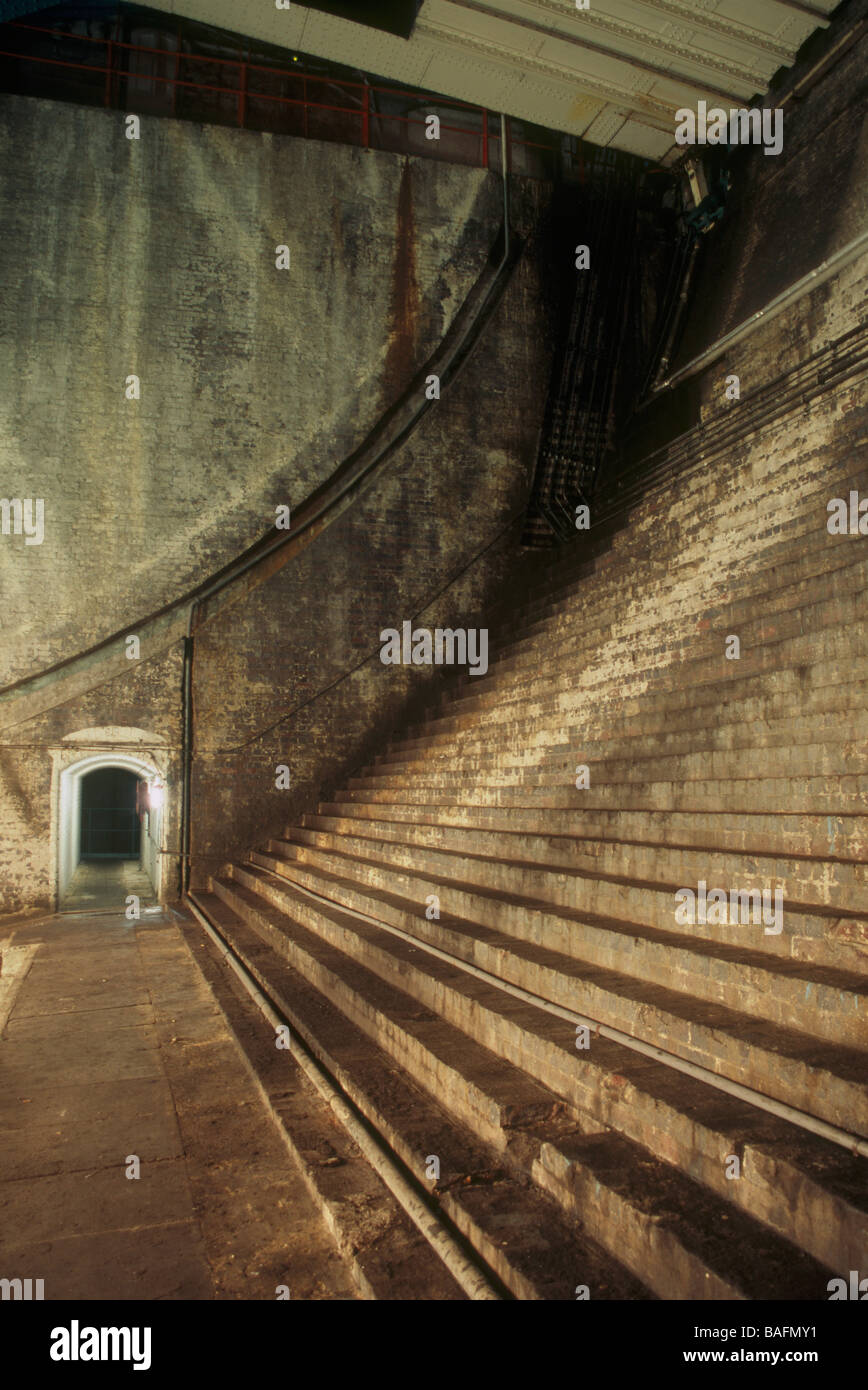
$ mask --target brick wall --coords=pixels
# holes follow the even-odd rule
[[[545,400],[549,354],[539,261],[532,246],[519,266],[493,320],[459,378],[423,420],[378,484],[298,558],[245,600],[222,611],[196,638],[196,752],[194,862],[196,883],[266,834],[275,834],[316,803],[426,699],[447,668],[382,665],[379,632],[411,619],[417,627],[477,627],[496,599],[516,559]],[[274,770],[279,763],[291,767],[291,787],[277,791]]]
[[[92,644],[186,591],[268,530],[278,502],[300,503],[360,440],[434,346],[478,275],[500,220],[498,178],[477,170],[320,143],[142,117],[140,141],[126,139],[123,114],[3,94],[0,104],[0,279],[0,495],[45,498],[44,544],[25,546],[22,538],[0,537],[0,578],[7,615],[0,654],[0,685],[18,679]],[[133,373],[141,379],[141,399],[125,400],[125,381]],[[291,269],[275,268],[277,245],[289,246]]]
[[[269,529],[278,502],[300,503],[361,440],[436,345],[481,271],[499,226],[503,197],[497,175],[427,161],[189,124],[143,119],[140,143],[125,140],[121,115],[28,99],[0,97],[0,134],[9,152],[2,171],[4,274],[14,288],[0,315],[3,494],[46,498],[44,545],[25,547],[21,537],[0,538],[0,574],[4,594],[2,680],[14,679],[75,653],[186,592]],[[500,308],[459,380],[395,457],[381,486],[300,559],[203,630],[197,642],[195,844],[204,864],[275,821],[273,762],[293,764],[292,810],[313,800],[334,766],[347,764],[401,707],[420,676],[399,671],[387,694],[380,660],[367,675],[345,673],[378,644],[379,628],[415,614],[464,569],[444,603],[444,622],[467,625],[507,570],[516,535],[504,526],[521,506],[532,471],[548,361],[550,299],[543,295],[534,232],[547,197],[545,186],[515,181],[515,220],[532,242]],[[57,784],[61,770],[79,755],[128,747],[129,730],[167,771],[166,884],[176,881],[181,774],[181,644],[144,642],[140,661],[126,662],[122,649],[84,675],[82,695],[51,685],[0,714],[0,913],[49,907],[56,879]],[[238,745],[334,680],[337,692],[248,752],[226,758],[217,750]],[[141,401],[124,401],[124,378],[134,371],[141,379]],[[290,245],[291,271],[276,270],[274,247]]]
[[[766,156],[760,148],[746,147],[732,152],[732,186],[723,223],[704,238],[692,303],[681,347],[673,370],[748,318],[868,227],[868,96],[864,77],[868,66],[868,37],[864,36],[800,95],[788,99],[788,94],[822,56],[823,50],[842,37],[838,26],[818,37],[803,61],[782,73],[768,101],[783,108],[783,148],[777,156]],[[792,365],[815,347],[811,314],[801,314],[799,332],[792,320],[786,334],[778,330],[775,352],[763,360],[769,374]],[[868,0],[861,0],[847,7],[851,24],[868,13]],[[836,290],[818,291],[819,303],[838,299]]]

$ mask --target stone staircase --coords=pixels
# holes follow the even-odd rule
[[[718,471],[667,464],[601,497],[588,539],[546,561],[528,563],[534,581],[493,616],[489,674],[455,678],[424,722],[408,730],[330,801],[192,895],[349,1096],[511,1294],[523,1298],[674,1298],[827,1300],[827,1281],[864,1267],[868,1242],[868,1160],[799,1121],[802,1115],[868,1137],[868,716],[865,708],[868,539],[828,534],[826,502],[868,484],[843,453],[761,455],[758,447]],[[710,889],[783,892],[780,933],[754,922],[678,924],[675,893],[704,881]],[[726,638],[739,637],[740,658],[726,658]]]

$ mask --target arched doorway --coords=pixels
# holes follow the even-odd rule
[[[81,758],[61,772],[58,826],[58,906],[60,910],[123,910],[128,896],[135,895],[143,908],[159,901],[162,890],[163,820],[166,791],[163,775],[151,761],[115,751]]]
[[[141,830],[138,807],[140,779],[136,773],[129,769],[111,766],[93,769],[82,777],[80,803],[80,859],[82,863],[107,860],[126,862],[140,858]]]

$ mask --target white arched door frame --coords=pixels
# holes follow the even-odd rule
[[[58,827],[57,882],[58,904],[62,900],[80,858],[81,781],[89,773],[101,768],[119,768],[127,770],[148,781],[164,777],[156,763],[148,759],[113,750],[104,753],[85,755],[63,769],[60,776]],[[153,887],[156,895],[161,896],[162,857],[157,854],[154,869]]]

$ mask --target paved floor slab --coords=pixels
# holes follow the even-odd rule
[[[175,921],[167,916],[129,921],[121,913],[97,917],[60,916],[12,930],[8,946],[29,956],[0,1035],[0,1277],[44,1279],[46,1299],[274,1299],[278,1285],[289,1284],[292,1298],[355,1298],[355,1286],[262,1100],[242,1053]]]
[[[153,886],[137,860],[123,861],[104,860],[98,861],[81,861],[73,874],[62,902],[63,911],[75,910],[92,911],[107,909],[124,910],[127,897],[132,894],[140,898],[140,907],[153,906],[156,902]]]
[[[129,1231],[119,1231],[79,1237],[63,1237],[40,1243],[2,1247],[3,1266],[13,1271],[14,1278],[19,1270],[39,1270],[39,1274],[19,1276],[44,1279],[45,1300],[109,1300],[210,1299],[215,1297],[213,1279],[205,1247],[196,1220]]]

